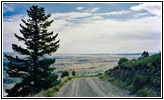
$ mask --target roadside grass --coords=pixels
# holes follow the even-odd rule
[[[98,74],[100,75],[96,75],[101,79],[104,80],[108,80],[108,78],[103,74]]]
[[[157,95],[155,91],[145,88],[140,90],[137,92],[137,95],[144,97],[146,96],[149,97],[157,97]]]
[[[81,75],[73,76],[69,76],[59,79],[59,84],[53,87],[46,90],[40,90],[42,91],[37,94],[31,94],[27,97],[53,97],[57,96],[57,93],[61,88],[64,84],[71,80],[75,78],[90,77],[94,77],[98,76],[94,74],[91,74],[87,75]]]

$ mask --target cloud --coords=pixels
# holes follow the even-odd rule
[[[75,9],[80,10],[81,10],[85,7],[78,7]]]
[[[152,14],[159,16],[161,15],[161,7],[162,7],[161,3],[157,3],[153,2],[154,3],[146,3],[140,4],[136,6],[132,6],[130,9],[134,11],[146,10],[147,11]]]
[[[133,17],[137,18],[147,16],[150,14],[147,12],[143,12],[145,13],[137,13],[133,14]]]
[[[56,52],[61,53],[126,53],[141,52],[145,50],[151,52],[155,52],[161,50],[161,30],[162,24],[161,17],[159,16],[151,16],[137,17],[125,20],[117,20],[117,18],[112,19],[108,18],[104,18],[104,16],[108,15],[109,16],[116,15],[120,16],[124,14],[129,14],[133,12],[131,11],[126,10],[126,11],[123,10],[121,11],[105,13],[78,12],[58,13],[53,13],[51,17],[54,21],[49,29],[49,31],[54,31],[54,34],[59,33],[58,39],[60,39],[60,47],[58,51]],[[19,15],[15,15],[17,16],[13,16],[4,18],[3,23],[3,45],[4,51],[10,51],[11,49],[11,43],[19,43],[16,38],[15,38],[13,33],[17,33],[20,34],[19,31],[19,25],[21,22],[20,18],[21,19],[26,19],[27,17],[28,16]],[[141,14],[137,16],[142,16],[141,12],[135,14]]]
[[[80,20],[84,23],[71,23],[70,21],[70,25],[61,27],[60,31],[58,31],[59,33],[59,37],[61,40],[60,47],[58,52],[63,53],[112,53],[125,52],[123,53],[136,52],[141,52],[145,50],[152,52],[156,51],[161,50],[161,21],[160,17],[152,17],[148,16],[150,17],[146,17],[138,19],[132,19],[124,21],[117,20],[111,19],[106,19],[92,20],[92,16],[91,18]],[[59,23],[54,23],[53,27],[57,26],[58,24]]]
[[[5,13],[9,11],[12,12],[14,11],[14,8],[5,4],[3,4],[3,13]]]
[[[98,13],[95,15],[99,15],[103,16],[108,15],[108,16],[115,15],[119,15],[128,14],[132,11],[125,10],[127,11],[123,10],[121,11],[116,11],[108,13]]]
[[[12,51],[11,47],[12,49],[11,44],[13,43],[17,43],[19,45],[23,45],[21,46],[25,47],[23,43],[19,42],[18,41],[14,35],[15,33],[21,36],[20,31],[19,33],[20,26],[18,25],[22,24],[21,19],[27,19],[27,16],[25,15],[17,15],[13,16],[5,17],[3,19],[3,50],[5,51],[9,51],[11,52]]]
[[[98,11],[100,8],[96,7],[97,8],[93,8],[85,10],[84,12],[91,13]]]
[[[91,16],[91,14],[90,13],[86,13],[74,12],[71,12],[67,13],[58,13],[52,14],[52,18],[56,19],[55,18],[57,19],[70,20],[77,18],[88,17],[86,16]]]

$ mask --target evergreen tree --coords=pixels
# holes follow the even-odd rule
[[[148,57],[149,55],[149,53],[145,51],[142,53],[143,58],[144,57]]]
[[[74,70],[72,72],[73,77],[74,76],[76,75],[76,74]]]
[[[58,83],[57,82],[57,75],[53,73],[54,68],[50,67],[50,65],[54,63],[56,59],[45,59],[45,56],[50,55],[55,52],[56,52],[59,47],[59,40],[56,40],[57,34],[54,37],[53,32],[48,32],[47,28],[50,26],[53,21],[54,20],[49,21],[48,18],[52,15],[48,14],[46,15],[43,7],[39,7],[34,5],[32,6],[27,11],[29,19],[25,20],[21,19],[24,24],[25,25],[20,24],[21,29],[20,30],[20,34],[21,32],[22,36],[18,36],[16,33],[15,36],[19,41],[25,42],[24,43],[26,47],[24,48],[16,44],[12,44],[12,49],[19,54],[24,55],[26,56],[22,58],[18,56],[14,57],[10,55],[5,55],[5,56],[10,62],[7,68],[5,69],[9,76],[12,77],[16,77],[21,78],[21,82],[16,84],[13,88],[5,90],[8,94],[8,96],[25,96],[29,94],[30,93],[35,93],[39,91],[43,88],[48,88],[53,85]]]

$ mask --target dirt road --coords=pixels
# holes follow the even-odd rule
[[[79,78],[73,79],[65,84],[56,95],[59,97],[134,97],[134,95],[129,95],[129,91],[121,89],[106,81],[104,81],[96,77],[89,77],[85,78]]]

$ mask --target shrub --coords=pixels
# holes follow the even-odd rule
[[[116,79],[113,77],[109,77],[109,80],[107,81],[114,81]]]
[[[70,79],[71,81],[72,77],[67,77],[69,81]]]
[[[144,97],[156,97],[157,95],[155,92],[155,91],[145,88],[140,90],[137,92],[137,95]]]
[[[136,76],[133,83],[134,89],[136,91],[138,91],[140,89],[145,88],[143,87],[147,84],[145,83],[148,83],[148,78],[146,76],[140,75],[136,75]]]
[[[103,80],[105,80],[106,79],[104,75],[99,75],[98,77]]]
[[[69,75],[68,71],[64,71],[61,76],[61,78],[68,76],[69,76]]]
[[[54,93],[48,93],[48,97],[54,97]]]
[[[119,80],[114,80],[110,82],[114,83],[113,84],[119,87],[124,88],[126,87],[126,82],[123,82]]]
[[[52,88],[56,91],[59,91],[60,89],[60,87],[58,86],[56,86]]]
[[[128,61],[128,59],[126,58],[120,58],[118,62],[118,65],[121,66],[122,66],[123,63]]]
[[[39,97],[54,97],[54,93],[53,92],[48,90],[48,91],[43,90],[38,94],[34,96]]]

